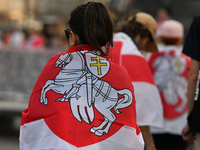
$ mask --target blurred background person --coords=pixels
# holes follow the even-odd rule
[[[170,20],[172,18],[168,16],[170,15],[169,14],[167,9],[165,8],[159,8],[157,11],[156,15],[155,19],[156,17],[157,27],[156,38],[158,36],[160,31],[160,27],[163,22],[167,20]]]
[[[187,92],[188,74],[190,63],[190,58],[183,54],[182,53],[182,49],[180,49],[180,44],[182,44],[184,36],[184,29],[182,23],[175,20],[168,20],[163,22],[160,26],[160,31],[158,35],[159,40],[164,46],[160,48],[158,53],[152,53],[148,61],[155,81],[158,87],[162,101],[164,113],[163,112],[164,118],[164,124],[163,128],[151,127],[151,130],[157,150],[186,150],[187,144],[182,138],[182,129],[186,123],[187,111]]]
[[[27,29],[26,32],[26,37],[24,43],[24,48],[27,49],[35,50],[39,50],[43,49],[45,45],[43,36],[40,33],[42,29],[42,27],[43,25],[39,22],[35,20],[30,20],[28,23]]]
[[[11,35],[11,31],[9,30],[4,30],[2,36],[2,40],[4,48],[5,47],[9,47]]]
[[[3,32],[0,28],[0,49],[2,46],[2,42]]]
[[[159,8],[157,11],[156,17],[157,27],[158,29],[162,23],[167,20],[172,19],[169,17],[168,10],[165,8]]]
[[[162,127],[163,121],[163,117],[162,115],[163,111],[160,96],[149,67],[147,62],[143,56],[140,50],[147,51],[156,52],[157,48],[155,40],[155,35],[157,26],[154,18],[150,15],[146,13],[142,12],[132,11],[131,13],[125,14],[121,21],[117,23],[116,28],[117,33],[115,33],[114,38],[114,46],[111,50],[111,57],[113,62],[121,66],[125,67],[130,77],[135,90],[136,104],[137,118],[137,122],[142,132],[143,137],[145,142],[145,145],[148,150],[156,150],[152,136],[150,132],[150,126]]]
[[[16,26],[15,24],[11,32],[10,37],[9,45],[10,47],[18,49],[23,47],[23,43],[25,38],[25,35],[20,26],[21,25],[16,24]]]
[[[183,136],[182,136],[184,140],[190,142],[192,145],[194,142],[194,149],[196,150],[200,150],[200,100],[200,96],[199,92],[200,86],[200,44],[200,16],[195,16],[197,17],[194,17],[192,22],[184,44],[183,53],[191,57],[191,63],[188,78],[188,88],[187,92],[188,102],[188,114],[187,123],[184,128],[183,131]]]

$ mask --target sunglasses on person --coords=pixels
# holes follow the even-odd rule
[[[64,30],[65,32],[65,36],[66,34],[67,39],[69,39],[70,31],[71,31],[69,28]]]

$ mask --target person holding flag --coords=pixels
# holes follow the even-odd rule
[[[151,129],[154,139],[157,150],[169,150],[176,149],[185,150],[187,147],[187,143],[182,138],[182,129],[186,123],[187,113],[187,95],[188,77],[188,73],[190,66],[190,58],[183,54],[182,53],[181,45],[183,40],[184,34],[184,29],[182,24],[178,21],[170,19],[172,20],[167,20],[162,23],[160,27],[160,31],[158,35],[159,40],[162,45],[159,49],[159,52],[151,54],[149,57],[148,62],[159,90],[164,110],[163,117],[164,115],[164,124],[163,128],[153,127]]]
[[[160,95],[147,62],[143,56],[141,51],[149,51],[153,52],[157,51],[157,48],[155,40],[155,35],[157,27],[155,19],[150,15],[146,13],[142,12],[130,13],[129,17],[126,14],[126,19],[122,19],[116,26],[117,32],[114,36],[114,46],[111,50],[111,55],[112,61],[118,65],[125,67],[130,77],[135,90],[137,119],[137,122],[142,132],[145,143],[146,148],[149,150],[156,150],[154,143],[153,138],[150,131],[150,126],[162,127],[163,123],[163,110]]]
[[[143,150],[144,146],[143,138],[140,130],[136,122],[136,114],[134,89],[129,76],[125,68],[119,66],[110,61],[108,54],[108,50],[113,44],[114,24],[109,11],[105,5],[99,2],[89,2],[75,8],[71,13],[69,21],[69,29],[64,30],[71,46],[66,52],[53,56],[48,62],[40,74],[31,94],[28,108],[22,112],[20,131],[20,150],[84,150],[104,149],[109,150]]]

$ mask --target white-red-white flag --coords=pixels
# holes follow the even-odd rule
[[[151,129],[153,133],[166,133],[166,132],[175,134],[180,135],[182,134],[182,130],[184,127],[187,121],[187,90],[188,80],[187,82],[190,63],[190,58],[185,55],[181,53],[181,51],[178,47],[171,45],[161,47],[159,52],[151,54],[148,60],[149,65],[154,77],[156,84],[158,87],[161,97],[164,110],[163,116],[164,116],[164,129],[154,128]]]
[[[53,56],[46,65],[40,75],[35,85],[31,95],[28,108],[23,111],[20,130],[20,150],[92,150],[97,149],[116,150],[120,150],[124,149],[129,150],[142,150],[144,146],[143,139],[139,128],[136,122],[136,115],[134,89],[131,83],[131,81],[125,69],[111,62],[108,57],[101,55],[96,51],[87,45],[81,45],[70,48],[67,52]]]
[[[111,50],[110,52],[111,54],[111,58],[113,62],[121,66],[125,67],[130,77],[135,90],[136,106],[137,118],[137,122],[139,126],[153,126],[162,127],[163,123],[163,110],[161,100],[159,93],[159,92],[155,83],[151,72],[147,62],[138,49],[131,38],[126,34],[122,32],[120,32],[115,34],[114,39],[114,46]]]

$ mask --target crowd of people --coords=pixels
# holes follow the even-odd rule
[[[65,35],[63,31],[67,26],[66,20],[64,21],[55,20],[49,24],[44,21],[46,20],[39,20],[41,21],[31,19],[26,21],[28,22],[24,24],[14,21],[10,20],[8,16],[4,15],[2,16],[1,14],[0,21],[0,48],[24,49],[28,49],[34,50],[49,49],[57,49],[55,48],[67,49],[69,46],[69,44],[65,37]],[[158,30],[159,29],[160,22],[161,23],[165,20],[169,19],[168,12],[166,9],[162,8],[157,11],[157,14],[155,18],[157,22],[158,26]],[[118,20],[120,15],[118,15],[118,19],[112,15],[113,19],[115,18],[115,23]]]
[[[25,24],[22,24],[18,22],[14,22],[9,20],[10,19],[3,20],[2,18],[1,22],[0,37],[0,48],[4,49],[9,48],[16,50],[22,49],[27,50],[32,50],[36,51],[44,49],[64,49],[68,48],[68,42],[65,37],[64,29],[65,29],[67,25],[65,22],[61,21],[57,21],[46,24],[45,22],[35,20],[31,19]]]
[[[115,25],[107,7],[103,4],[99,2],[89,2],[75,8],[71,13],[68,24],[69,28],[65,32],[68,42],[65,46],[70,47],[66,52],[53,56],[44,68],[39,77],[32,92],[28,108],[23,111],[20,132],[20,150],[33,149],[70,149],[81,149],[134,150],[141,150],[145,148],[147,150],[185,150],[194,145],[195,150],[200,150],[200,138],[199,134],[200,130],[199,118],[199,69],[200,65],[199,60],[200,55],[199,50],[200,21],[199,17],[195,17],[185,42],[184,41],[184,27],[182,23],[169,17],[166,10],[160,8],[157,19],[147,13],[139,11],[133,11],[126,13]],[[13,31],[12,36],[6,38],[4,33],[3,40],[8,44],[12,42],[13,46],[21,43],[11,40],[16,36],[18,40],[23,40],[22,45],[28,48],[34,45],[34,49],[39,49],[45,46],[45,39],[32,28],[28,28],[28,36],[24,36],[17,30]]]

